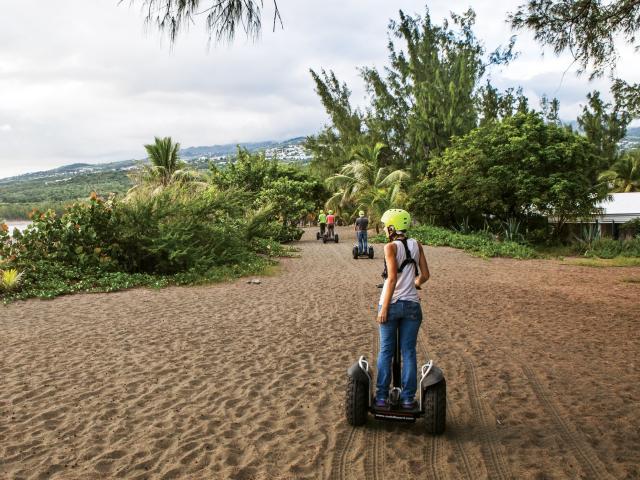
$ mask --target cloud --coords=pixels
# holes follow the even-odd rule
[[[355,105],[366,105],[366,93],[357,67],[372,66],[382,69],[387,62],[387,28],[390,18],[396,18],[399,7],[409,14],[425,14],[425,0],[368,0],[278,1],[285,27],[271,32],[271,2],[265,2],[264,32],[256,43],[239,38],[232,44],[207,48],[208,36],[201,21],[191,26],[172,48],[154,29],[144,29],[141,5],[129,7],[129,2],[108,2],[24,0],[6,3],[0,21],[0,131],[5,132],[0,157],[0,177],[77,161],[94,162],[143,157],[143,145],[157,135],[171,135],[185,146],[284,138],[312,133],[320,129],[328,119],[314,89],[308,68],[334,70],[340,80],[348,83]],[[540,48],[527,33],[519,35],[518,46],[523,55],[512,65],[491,71],[492,81],[502,88],[521,85],[533,100],[544,93],[561,98],[562,114],[574,118],[585,95],[597,85],[568,73],[562,77],[571,59],[549,55],[542,57]],[[507,12],[516,8],[520,0],[497,3],[486,0],[474,4],[477,15],[476,33],[489,51],[507,42],[512,32],[505,20]],[[452,3],[436,0],[428,3],[434,23],[449,15]],[[631,61],[621,64],[621,71],[628,80],[640,81]]]
[[[12,131],[12,126],[8,124],[3,124],[1,125],[0,126],[0,132],[8,132]]]

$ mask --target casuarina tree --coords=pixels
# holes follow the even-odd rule
[[[147,23],[155,26],[161,31],[167,34],[171,42],[175,42],[180,32],[186,27],[204,15],[207,29],[211,38],[216,42],[233,40],[238,30],[243,30],[247,37],[257,38],[262,28],[262,9],[264,5],[263,0],[129,0],[132,5],[137,4],[141,5],[146,15],[145,19]],[[274,11],[273,18],[273,29],[278,21],[282,24],[277,0],[273,0]],[[128,0],[120,0],[121,3]]]
[[[613,1],[591,0],[529,0],[508,17],[514,29],[528,29],[533,31],[536,39],[541,45],[551,47],[557,55],[568,51],[579,65],[581,73],[590,70],[590,78],[599,77],[608,71],[613,80],[612,89],[617,102],[636,117],[640,116],[640,83],[630,84],[622,78],[615,78],[615,70],[619,57],[617,40],[621,39],[625,42],[637,48],[637,33],[640,27],[640,2],[636,0],[617,0]]]

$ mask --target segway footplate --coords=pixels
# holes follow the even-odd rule
[[[374,406],[371,407],[371,412],[374,416],[374,418],[382,420],[400,422],[407,422],[414,423],[423,413],[417,405],[413,410],[394,408],[379,408]]]

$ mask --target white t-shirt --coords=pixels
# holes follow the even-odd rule
[[[402,272],[398,273],[397,283],[391,299],[391,303],[395,303],[400,300],[420,302],[415,284],[415,270],[413,265],[410,264],[405,266]],[[420,254],[418,243],[415,239],[408,238],[407,242],[410,255],[415,261],[418,266]],[[404,246],[400,240],[395,240],[396,250],[396,259],[398,268],[403,263],[406,257]],[[388,287],[388,279],[385,279],[380,298],[379,305],[381,305]]]

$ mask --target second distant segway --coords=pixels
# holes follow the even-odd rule
[[[339,236],[334,230],[334,225],[331,224],[327,226],[327,230],[322,238],[323,243],[327,243],[329,241],[333,241],[336,243],[340,242],[339,241]]]
[[[354,245],[352,249],[352,255],[353,259],[357,259],[361,257],[366,258],[373,259],[374,257],[374,251],[373,246],[369,246],[367,250],[362,252],[359,249],[358,244],[354,244]]]

